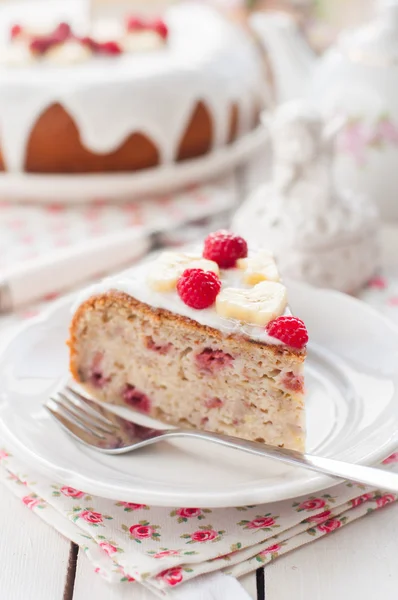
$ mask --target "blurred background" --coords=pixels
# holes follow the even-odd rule
[[[109,152],[105,169],[90,161],[86,148],[98,142],[95,127],[83,131],[80,109],[65,92],[66,79],[71,76],[70,90],[76,90],[86,76],[94,80],[87,112],[97,116],[102,101],[96,87],[103,76],[104,105],[109,101],[110,81],[117,79],[118,60],[127,62],[126,51],[137,53],[136,63],[155,60],[152,50],[159,52],[159,63],[178,48],[170,8],[192,4],[189,0],[0,0],[0,116],[3,120],[0,137],[0,233],[0,311],[24,310],[31,314],[31,303],[63,293],[132,262],[155,247],[188,242],[217,227],[251,222],[250,195],[258,192],[265,214],[268,206],[261,185],[275,185],[281,170],[297,167],[278,164],[273,152],[279,138],[272,128],[273,117],[285,102],[301,98],[311,111],[319,112],[326,128],[339,115],[345,123],[334,140],[334,159],[324,148],[317,151],[325,158],[305,166],[289,194],[303,195],[303,184],[315,198],[312,207],[300,208],[300,214],[334,250],[327,260],[341,270],[341,264],[333,252],[354,256],[350,269],[360,271],[357,255],[363,254],[363,238],[375,235],[377,217],[369,217],[362,201],[363,195],[379,210],[385,225],[398,217],[391,180],[397,161],[398,130],[393,107],[398,96],[398,83],[395,62],[398,58],[398,3],[378,0],[201,0],[200,5],[212,7],[248,39],[242,46],[242,57],[255,47],[263,76],[256,77],[264,94],[254,107],[255,119],[242,137],[232,115],[231,141],[209,151],[206,145],[209,117],[200,105],[193,137],[205,149],[196,156],[188,154],[172,165],[157,165],[153,147],[140,140],[139,154],[153,170],[114,168],[114,152]],[[69,116],[51,111],[40,124],[41,139],[35,128],[26,151],[41,153],[44,137],[62,141],[46,150],[49,164],[64,164],[62,154],[72,157],[71,168],[46,168],[38,158],[20,170],[18,151],[26,136],[28,103],[43,103],[43,94],[50,93],[55,104],[59,88],[70,103]],[[82,19],[92,23],[116,21],[124,25],[131,19],[149,19],[151,26],[129,24],[123,38],[111,28],[97,38],[61,32],[65,24],[78,27]],[[348,271],[342,284],[329,273],[329,281],[344,291],[355,292],[380,273],[381,261],[371,259],[371,274],[368,269],[351,285]],[[285,134],[300,148],[306,141],[298,129],[311,127],[309,118],[298,117]],[[121,127],[122,117],[112,108],[107,141],[101,139],[98,147],[110,148],[109,138]],[[314,262],[316,274],[323,269],[317,245],[302,263]],[[360,199],[355,210],[344,205],[342,188]],[[316,277],[308,266],[295,274],[316,284]],[[156,119],[164,109],[164,126],[169,119],[167,110],[154,100]],[[321,205],[319,198],[329,198],[321,217],[313,207]],[[167,102],[177,101],[179,91],[171,86]],[[211,50],[205,35],[200,49],[204,55]],[[235,79],[245,84],[244,69],[236,71]],[[318,56],[317,78],[308,75]],[[303,252],[297,239],[288,252]],[[321,78],[325,66],[331,67],[331,77]],[[353,229],[346,233],[347,209]],[[145,81],[145,71],[130,75]],[[277,20],[262,21],[260,15],[270,15]],[[283,219],[290,219],[286,203]],[[232,68],[225,81],[234,80]],[[63,134],[73,132],[73,143]],[[241,63],[237,53],[230,62]],[[261,234],[268,232],[265,220]],[[338,216],[323,219],[334,211]],[[372,220],[371,234],[366,228]],[[220,68],[219,81],[225,76]],[[236,213],[241,205],[248,208]]]

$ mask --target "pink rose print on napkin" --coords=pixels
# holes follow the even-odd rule
[[[69,513],[73,521],[76,522],[80,519],[84,521],[90,525],[94,527],[102,527],[105,525],[103,523],[104,519],[109,520],[114,519],[109,515],[103,514],[95,511],[90,507],[86,507],[83,509],[79,506],[74,506],[72,510]]]
[[[180,516],[189,518],[201,516],[202,512],[200,508],[181,508],[176,511],[176,513]]]
[[[182,568],[178,567],[174,568],[171,568],[161,572],[157,577],[157,578],[161,579],[170,586],[174,586],[182,582],[183,578],[183,573]]]
[[[310,499],[305,501],[300,504],[299,505],[297,509],[299,511],[309,511],[323,508],[326,504],[325,500],[321,498],[313,498],[315,499]]]
[[[342,523],[339,519],[332,518],[321,524],[316,527],[319,531],[327,533],[331,532],[341,527]]]
[[[117,547],[113,545],[108,542],[100,542],[99,545],[109,556],[111,556],[116,553],[117,553]]]
[[[384,507],[387,504],[395,501],[397,497],[392,494],[386,494],[376,499],[376,503],[378,508]]]
[[[241,520],[238,525],[242,526],[246,529],[259,530],[270,531],[274,528],[279,527],[274,520],[280,517],[272,517],[270,513],[263,516],[257,514],[256,518],[251,521],[245,520]]]
[[[156,553],[151,556],[156,559],[160,559],[172,556],[179,556],[180,554],[181,553],[177,550],[163,550],[161,551]]]
[[[154,532],[154,530],[152,527],[138,524],[131,526],[129,530],[132,536],[136,538],[143,539],[150,537],[151,537]]]
[[[215,542],[220,541],[222,537],[226,530],[222,530],[216,531],[210,524],[205,526],[201,526],[198,530],[193,533],[189,534],[187,533],[180,536],[183,539],[188,539],[187,544],[200,543],[211,542]]]
[[[283,543],[279,544],[280,543],[276,543],[268,547],[263,550],[255,557],[257,562],[264,563],[268,561],[272,560],[278,556],[278,554],[282,547]]]
[[[65,496],[75,498],[81,498],[85,496],[84,492],[82,492],[71,487],[65,486],[64,486],[60,488],[60,492]]]
[[[271,546],[270,546],[262,551],[260,554],[263,555],[267,555],[267,554],[279,552],[282,546],[279,544],[275,544]]]
[[[131,539],[138,543],[142,543],[142,540],[148,539],[152,539],[154,541],[160,541],[160,535],[157,531],[161,527],[158,525],[151,525],[148,521],[144,520],[129,527],[126,525],[122,524],[122,528],[125,532],[129,534],[130,539]]]
[[[128,502],[118,502],[117,501],[116,506],[124,507],[125,512],[129,512],[141,509],[148,510],[149,508],[147,505],[143,504],[139,504]]]
[[[188,518],[189,519],[197,518],[198,520],[202,520],[206,518],[206,514],[213,512],[209,509],[193,508],[179,508],[171,511],[170,516],[173,517],[177,516],[177,522],[179,523],[188,522]]]
[[[353,508],[357,507],[361,505],[365,502],[373,498],[373,494],[371,493],[367,493],[351,500],[351,504]]]
[[[91,524],[99,524],[103,522],[103,518],[101,514],[101,513],[96,512],[89,510],[85,510],[81,512],[79,516],[87,522]]]
[[[305,522],[310,523],[317,523],[315,524],[321,523],[324,521],[328,520],[331,514],[331,510],[328,510],[313,516],[309,517],[305,520]]]
[[[32,494],[24,497],[22,499],[23,504],[32,510],[37,506],[37,507],[44,508],[42,504],[42,500],[38,497],[36,495]]]
[[[212,530],[205,530],[203,531],[197,531],[192,534],[191,537],[192,540],[198,542],[202,542],[214,540],[216,538],[217,538],[218,533],[216,531]]]

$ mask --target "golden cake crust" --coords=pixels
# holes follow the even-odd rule
[[[92,311],[105,309],[111,306],[121,310],[131,311],[138,310],[158,323],[160,323],[165,320],[175,324],[179,329],[194,330],[200,331],[203,335],[207,333],[220,340],[226,337],[227,335],[216,329],[201,324],[184,316],[176,314],[164,309],[156,308],[142,302],[123,292],[116,290],[112,290],[108,292],[91,297],[79,306],[74,315],[70,325],[70,335],[68,343],[70,350],[70,371],[75,379],[79,381],[79,377],[74,360],[76,353],[76,347],[78,342],[77,333],[79,323],[87,311]],[[281,345],[271,345],[265,344],[259,341],[232,333],[230,337],[238,338],[243,349],[248,349],[254,344],[275,355],[280,355],[287,359],[293,358],[298,362],[304,362],[306,355],[306,350],[298,350]]]

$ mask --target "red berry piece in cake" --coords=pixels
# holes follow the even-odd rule
[[[215,273],[201,269],[186,269],[179,278],[177,284],[177,292],[184,303],[192,308],[200,310],[207,308],[213,305],[221,288],[221,281]]]
[[[126,27],[129,32],[133,32],[145,30],[147,26],[145,22],[142,18],[134,16],[131,16],[127,18]]]
[[[151,402],[147,395],[140,391],[134,386],[130,384],[126,384],[126,385],[122,392],[122,397],[125,403],[129,406],[141,412],[146,413],[150,413]]]
[[[215,398],[211,398],[205,401],[205,407],[209,409],[213,409],[222,407],[224,403],[223,400],[217,397],[213,397]]]
[[[296,374],[292,371],[289,371],[283,378],[281,382],[285,388],[293,392],[298,393],[302,393],[304,389],[304,378],[301,374]]]
[[[103,388],[107,383],[109,383],[110,379],[104,376],[104,374],[99,370],[94,370],[90,376],[89,380],[92,385],[96,388],[99,389]]]
[[[173,348],[173,344],[172,343],[158,344],[154,341],[152,337],[148,336],[145,341],[146,348],[162,355],[164,355],[168,354],[171,349]]]
[[[17,38],[23,33],[23,29],[21,25],[17,24],[16,24],[11,27],[10,34],[11,39],[13,40]]]
[[[169,31],[167,26],[165,22],[161,19],[157,19],[151,23],[150,24],[149,28],[156,32],[164,41],[168,38]]]
[[[281,316],[268,323],[266,330],[269,335],[289,346],[296,349],[303,349],[308,342],[308,333],[304,323],[301,319],[291,316]]]
[[[122,53],[122,49],[120,45],[115,41],[109,41],[105,42],[99,43],[97,45],[97,51],[103,54],[105,54],[111,56],[119,55]]]
[[[216,373],[225,368],[231,366],[234,359],[231,355],[220,350],[214,350],[210,348],[205,348],[201,353],[196,355],[195,358],[197,368],[202,371],[213,374]]]
[[[208,235],[204,243],[203,257],[207,259],[212,260],[217,263],[220,268],[226,269],[235,267],[238,259],[247,257],[248,251],[247,243],[243,238],[225,230],[219,230]]]

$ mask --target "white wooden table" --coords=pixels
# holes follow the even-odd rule
[[[359,600],[373,600],[376,596],[385,600],[398,600],[398,503],[388,506],[312,543],[276,560],[265,568],[245,577],[241,581],[252,599],[261,600]],[[132,584],[111,585],[105,582],[93,569],[83,552],[47,525],[13,496],[9,490],[0,485],[0,600],[153,600],[157,598],[150,592]],[[398,267],[398,231],[394,228],[384,231],[383,238],[385,248],[384,265]],[[259,178],[259,169],[263,178],[266,165],[262,162],[236,178],[241,190],[251,188]]]

